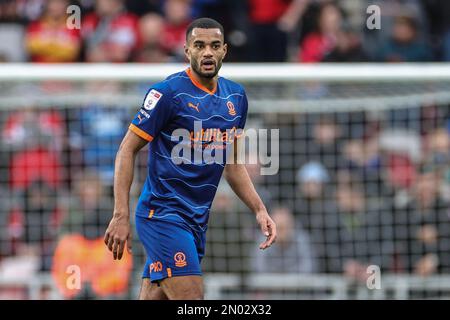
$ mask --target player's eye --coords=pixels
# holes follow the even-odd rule
[[[200,49],[204,47],[203,44],[202,44],[196,43],[198,44],[194,44],[194,47],[198,49]]]
[[[220,45],[218,44],[214,44],[213,47],[213,49],[217,49],[216,50],[220,48]]]

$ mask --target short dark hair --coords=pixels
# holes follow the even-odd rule
[[[194,28],[211,29],[220,29],[221,32],[224,36],[224,29],[222,25],[220,23],[213,19],[209,18],[200,18],[195,20],[187,27],[186,34],[186,40],[187,42]]]

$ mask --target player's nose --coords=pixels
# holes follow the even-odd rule
[[[210,46],[206,46],[204,51],[203,53],[203,57],[205,58],[209,58],[213,56],[213,52],[211,47]]]

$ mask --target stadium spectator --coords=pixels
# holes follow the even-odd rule
[[[8,225],[8,213],[10,212],[12,203],[11,202],[11,198],[4,182],[0,183],[0,203],[2,203],[2,206],[0,206],[0,262],[2,258],[10,255],[13,253],[10,232]]]
[[[229,1],[217,0],[191,0],[192,12],[192,17],[196,18],[204,16],[209,17],[215,19],[222,16],[220,14],[224,13],[224,5],[228,2],[233,2],[234,0]]]
[[[282,180],[294,186],[296,177],[292,167],[296,167],[301,165],[308,161],[305,150],[309,143],[300,138],[294,143],[284,143],[284,141],[292,141],[297,133],[293,129],[293,125],[296,125],[295,130],[301,131],[305,134],[308,132],[306,124],[301,122],[302,118],[292,116],[292,114],[280,114],[275,117],[266,117],[264,124],[264,128],[277,128],[279,131],[279,139],[281,143],[279,146],[280,160],[289,154],[293,154],[294,150],[298,151],[297,157],[288,169],[280,163],[277,174],[273,175],[264,175],[264,185],[269,186],[275,184],[279,184]],[[285,189],[283,188],[275,188],[270,191],[272,198],[282,203],[286,201],[291,201],[295,196],[295,192],[294,188]],[[270,92],[274,92],[278,89],[275,87],[270,87]],[[270,160],[261,158],[262,161],[267,162]],[[271,158],[271,166],[273,167],[274,162]]]
[[[250,61],[255,62],[282,62],[286,61],[287,55],[288,40],[287,33],[294,30],[305,9],[309,3],[309,0],[294,0],[290,1],[276,0],[248,0],[249,12],[249,18],[251,25],[250,33],[249,37],[250,41]]]
[[[33,21],[38,19],[41,16],[45,6],[46,0],[16,0],[14,1],[18,3],[17,8],[20,15],[20,16],[29,21]]]
[[[113,181],[114,159],[120,143],[120,141],[125,133],[126,124],[128,120],[128,112],[126,108],[107,107],[97,104],[90,104],[81,109],[74,110],[69,123],[69,131],[71,150],[72,152],[81,154],[81,165],[88,168],[98,171],[105,185],[111,186]],[[101,87],[103,91],[111,89],[111,94],[114,94],[114,88]]]
[[[163,10],[161,10],[161,5],[163,1],[159,0],[141,0],[137,1],[133,0],[126,0],[126,6],[129,11],[134,14],[140,17],[150,13],[159,13]],[[93,2],[92,0],[88,0],[88,1],[92,1]]]
[[[444,47],[443,52],[444,50],[443,56],[443,60],[447,62],[450,62],[450,31],[449,31],[445,34],[444,39]]]
[[[12,150],[21,150],[38,145],[41,141],[47,149],[53,150],[58,152],[62,150],[64,133],[64,120],[60,112],[53,110],[37,110],[32,107],[27,107],[13,113],[9,113],[6,117],[2,131],[2,141],[6,146]]]
[[[424,137],[424,148],[423,152],[424,158],[424,162],[434,166],[437,168],[444,167],[450,163],[450,139],[449,132],[445,128],[441,127],[442,128],[437,128],[432,131]]]
[[[269,253],[263,252],[257,248],[253,250],[251,261],[252,263],[251,270],[260,273],[310,273],[317,272],[315,257],[310,241],[308,233],[303,229],[301,225],[295,218],[291,210],[285,207],[278,207],[273,209],[271,213],[274,220],[277,225],[278,234],[277,241],[275,245],[276,249]]]
[[[335,48],[324,56],[322,59],[322,62],[367,62],[369,59],[363,49],[360,37],[357,33],[349,30],[342,30],[337,33],[336,44]]]
[[[245,259],[249,254],[246,244],[253,240],[254,234],[254,227],[252,223],[252,216],[245,214],[240,214],[244,211],[238,205],[238,199],[227,183],[220,183],[211,209],[211,214],[208,224],[208,230],[210,230],[210,236],[207,240],[205,258],[202,264],[206,272],[243,272],[245,269]],[[223,247],[226,240],[227,248]]]
[[[429,21],[427,21],[425,12],[423,8],[423,3],[430,0],[378,0],[374,1],[370,0],[365,0],[365,5],[364,9],[371,5],[377,5],[381,11],[381,29],[370,29],[365,27],[366,20],[363,23],[362,28],[365,50],[370,57],[371,61],[379,61],[379,57],[377,55],[379,48],[383,47],[389,40],[394,28],[396,18],[400,16],[405,16],[412,17],[417,23],[418,39],[419,39],[424,41],[429,38]]]
[[[74,298],[91,299],[123,294],[128,283],[129,271],[131,267],[131,259],[121,264],[124,269],[119,269],[113,264],[107,251],[102,245],[104,229],[108,223],[109,215],[112,210],[112,200],[108,196],[99,174],[89,169],[79,174],[75,180],[72,196],[70,200],[69,209],[59,229],[59,241],[52,270],[54,278],[58,285],[63,284],[67,277],[64,268],[60,268],[60,264],[70,263],[71,258],[73,264],[79,263],[84,267],[83,272],[87,279],[81,290],[72,290],[72,292],[60,288],[62,293],[66,297]],[[118,278],[111,278],[111,274],[117,277],[118,269],[122,272]],[[76,255],[81,252],[85,252],[86,256]],[[85,250],[92,250],[90,254],[86,254]],[[91,259],[95,252],[95,259]]]
[[[129,287],[129,279],[133,264],[133,257],[129,253],[125,253],[122,261],[113,261],[103,242],[103,238],[99,238],[92,240],[84,238],[81,234],[74,233],[62,235],[58,242],[54,253],[51,273],[54,283],[63,297],[67,299],[86,299],[90,298],[111,299],[117,297],[123,297]],[[77,271],[74,267],[81,273],[80,286],[72,287],[67,286],[68,281],[73,280],[69,277]],[[68,274],[67,270],[72,271],[72,274]]]
[[[376,136],[366,140],[362,139],[352,139],[345,142],[343,146],[342,156],[343,163],[339,164],[338,176],[343,171],[348,170],[353,176],[357,176],[366,182],[366,191],[368,196],[379,196],[381,191],[383,190],[381,177],[380,176],[383,158],[379,150],[378,140]],[[338,181],[338,183],[347,182],[349,181]]]
[[[389,270],[392,266],[393,251],[391,245],[393,235],[391,214],[384,214],[389,205],[378,201],[372,202],[366,199],[363,186],[358,179],[353,179],[349,184],[341,184],[336,187],[336,202],[337,206],[335,211],[328,211],[325,219],[327,232],[325,232],[326,254],[329,263],[328,272],[341,272],[352,279],[365,282],[367,278],[367,266],[376,265],[385,270]]]
[[[60,234],[71,233],[77,233],[82,235],[88,239],[96,239],[103,236],[105,226],[109,221],[109,215],[112,210],[112,201],[108,196],[99,174],[94,171],[87,170],[76,177],[68,212],[63,221],[60,230]]]
[[[446,200],[450,200],[450,186],[449,182],[450,174],[450,134],[447,129],[443,128],[438,128],[433,131],[427,136],[424,138],[427,140],[425,144],[427,147],[423,150],[425,156],[424,161],[425,164],[435,168],[436,172],[442,177],[440,184],[440,192],[442,197]]]
[[[96,0],[95,12],[88,15],[82,21],[82,34],[85,46],[86,62],[125,62],[129,61],[134,51],[138,48],[140,40],[138,30],[138,18],[125,10],[124,0]]]
[[[40,270],[45,271],[50,270],[51,263],[55,242],[54,244],[63,214],[63,210],[58,202],[58,196],[55,188],[42,180],[38,179],[33,181],[30,185],[19,194],[18,198],[20,201],[13,207],[9,217],[9,225],[11,230],[16,232],[11,234],[12,240],[18,245],[14,248],[16,253],[22,251],[21,246],[27,246],[41,259],[40,264]]]
[[[342,149],[343,137],[342,126],[338,123],[338,119],[330,115],[324,115],[312,120],[313,124],[310,128],[310,140],[306,147],[305,151],[310,161],[317,161],[324,165],[328,172],[331,181],[335,180],[336,169],[339,163],[342,163]]]
[[[448,107],[440,106],[434,103],[430,103],[421,107],[419,113],[420,120],[419,127],[417,130],[423,137],[434,131],[438,128],[443,128],[447,126],[448,116],[449,110],[448,112]],[[408,113],[413,113],[412,110]]]
[[[300,51],[298,58],[299,62],[309,63],[316,62],[320,62],[336,48],[337,42],[342,31],[342,14],[339,8],[333,3],[327,3],[322,4],[320,9],[315,30],[307,35],[306,35],[301,44]]]
[[[298,192],[295,201],[295,215],[298,220],[310,235],[311,245],[317,258],[319,271],[323,272],[327,270],[327,259],[324,250],[325,215],[326,211],[333,210],[334,203],[330,201],[328,196],[332,191],[329,184],[330,180],[329,174],[323,165],[317,162],[308,162],[301,167],[297,173]]]
[[[11,0],[7,1],[1,1],[0,4],[0,21],[1,23],[10,22],[18,22],[20,21],[18,9],[17,7],[18,5],[17,1]]]
[[[382,45],[377,54],[379,62],[426,62],[431,60],[431,49],[427,46],[425,42],[421,41],[418,36],[418,29],[417,22],[414,18],[406,16],[400,16],[395,18],[391,37]]]
[[[25,21],[20,15],[18,9],[18,1],[12,0],[0,1],[0,62],[22,62],[26,61],[26,54],[23,41],[26,27],[25,25]]]
[[[163,63],[169,61],[169,56],[167,52],[163,49],[163,45],[164,39],[161,35],[163,31],[164,25],[164,18],[157,14],[153,13],[149,13],[141,17],[139,23],[139,31],[141,36],[142,42],[140,47],[134,59],[135,62],[148,63]]]
[[[161,32],[159,36],[160,42],[163,48],[169,55],[174,62],[184,62],[185,60],[184,48],[185,38],[185,32],[187,27],[191,21],[190,0],[168,0],[164,2],[164,24]]]
[[[300,187],[300,191],[304,198],[308,200],[321,199],[325,192],[325,185],[329,180],[329,176],[324,166],[317,162],[309,162],[300,168],[297,174],[297,180],[301,183]]]
[[[392,188],[392,192],[395,193],[395,201],[401,200],[406,191],[415,183],[416,177],[416,165],[420,160],[421,141],[418,133],[414,130],[392,129],[387,129],[380,132],[379,142],[379,146],[383,156],[383,170],[381,175],[387,188]]]
[[[424,11],[427,16],[427,21],[429,25],[429,33],[430,43],[433,47],[435,60],[440,61],[450,61],[450,22],[447,15],[450,13],[450,2],[437,0],[422,0]]]
[[[357,169],[354,171],[364,171],[365,163],[366,165],[365,148],[364,141],[361,139],[353,139],[345,142],[343,148],[343,154],[344,158],[347,162],[348,168],[353,169]],[[361,177],[365,176],[361,173]]]
[[[45,2],[45,0],[4,0],[0,2],[0,22],[15,22],[24,23],[28,21],[32,21],[37,19],[41,16],[42,12]]]
[[[64,144],[64,140],[65,131],[63,119],[59,112],[48,110],[35,110],[31,108],[26,109],[9,114],[5,121],[2,131],[2,139],[3,145],[9,149],[12,153],[9,165],[9,177],[10,187],[14,190],[22,190],[27,187],[36,179],[41,179],[54,187],[60,186],[62,181],[62,156],[61,152]]]
[[[450,245],[450,215],[448,203],[441,198],[439,192],[441,177],[434,167],[426,166],[422,166],[408,202],[402,207],[397,206],[394,213],[395,217],[395,232],[396,250],[398,251],[399,263],[403,268],[404,271],[414,273],[423,276],[450,271],[450,257],[448,253],[448,248]]]
[[[79,29],[68,29],[66,23],[67,17],[66,10],[70,3],[68,0],[49,0],[46,4],[45,10],[43,16],[38,20],[30,24],[27,29],[26,38],[26,45],[30,58],[32,62],[40,62],[51,63],[49,62],[61,63],[74,62],[78,60],[81,46],[81,37]]]

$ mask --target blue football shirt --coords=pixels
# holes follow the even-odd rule
[[[243,86],[219,76],[216,88],[212,92],[196,81],[189,69],[172,75],[163,81],[155,84],[148,91],[141,107],[130,125],[129,129],[142,138],[150,142],[147,175],[136,209],[136,215],[156,219],[166,219],[187,224],[197,229],[206,230],[210,208],[226,163],[228,148],[243,132],[246,120],[248,104]]]

